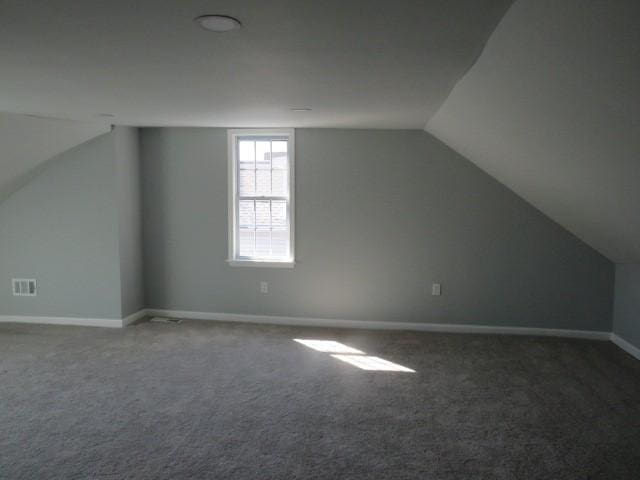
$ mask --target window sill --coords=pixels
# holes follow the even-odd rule
[[[241,267],[272,268],[294,268],[295,264],[295,261],[266,261],[246,260],[242,260],[228,259],[227,262],[230,266]]]

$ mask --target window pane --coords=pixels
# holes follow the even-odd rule
[[[239,192],[241,196],[251,196],[255,194],[255,169],[249,170],[239,170]]]
[[[261,169],[271,169],[271,142],[267,141],[256,141],[256,168]]]
[[[286,227],[287,223],[287,203],[284,201],[272,201],[271,206],[271,223],[273,228],[280,227]]]
[[[238,255],[244,257],[250,257],[254,256],[255,230],[242,230],[242,228],[239,232],[239,248]]]
[[[272,141],[272,169],[288,169],[287,148],[287,141]]]
[[[280,230],[274,229],[272,232],[272,255],[276,257],[289,257],[289,229],[287,228]]]
[[[267,258],[271,256],[271,233],[268,229],[264,231],[255,231],[256,238],[255,245],[255,256],[259,258]]]
[[[270,201],[266,200],[266,201],[255,201],[256,215],[256,227],[260,229],[269,229],[271,224],[270,217],[271,216],[270,209]]]
[[[255,217],[254,200],[243,200],[239,202],[239,224],[240,228],[254,228],[255,224]]]
[[[277,170],[273,169],[272,172],[272,196],[288,196],[288,170]]]
[[[248,168],[253,169],[255,164],[255,141],[250,141],[240,140],[239,143],[239,153],[240,167],[241,169]]]
[[[261,196],[271,196],[271,170],[256,170],[256,185],[255,194]]]

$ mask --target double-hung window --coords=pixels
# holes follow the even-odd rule
[[[294,129],[282,129],[264,130],[242,129],[228,131],[229,155],[229,259],[230,265],[276,266],[289,267],[294,265]]]

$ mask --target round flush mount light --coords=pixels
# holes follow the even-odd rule
[[[307,112],[312,111],[312,109],[308,107],[299,107],[295,108],[291,108],[290,110],[294,112]]]
[[[225,15],[203,15],[195,18],[195,20],[201,27],[209,31],[218,32],[226,32],[238,29],[242,26],[241,22],[235,18]]]
[[[110,113],[99,113],[95,116],[100,117],[107,118],[111,118],[115,117],[115,115]]]

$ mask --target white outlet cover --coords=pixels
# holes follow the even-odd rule
[[[435,284],[432,284],[432,295],[436,296],[440,296],[441,294],[441,284],[437,283],[433,283]]]

